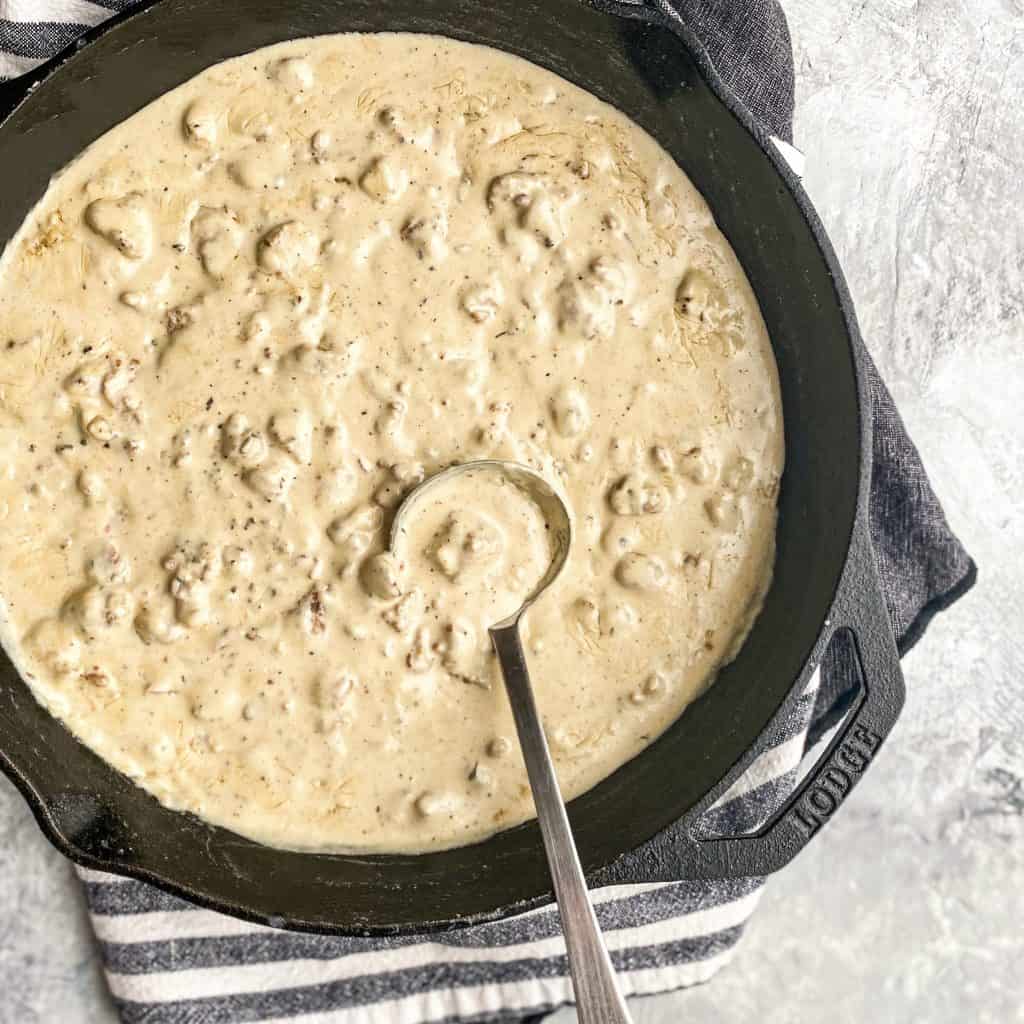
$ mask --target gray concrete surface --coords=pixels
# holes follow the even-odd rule
[[[1010,1024],[1024,1021],[1024,661],[1019,641],[1024,619],[1024,213],[1024,6],[1017,0],[787,0],[798,65],[798,142],[809,156],[807,183],[843,261],[867,339],[903,411],[953,523],[981,566],[981,584],[939,620],[905,663],[910,698],[896,734],[840,815],[791,867],[773,881],[732,965],[705,988],[635,1002],[637,1024],[685,1021],[772,1024],[905,1024]],[[0,781],[0,1024],[110,1024],[115,1018],[101,986],[78,892],[67,865],[47,846],[13,788]],[[558,1024],[574,1019],[568,1010],[552,1018]]]

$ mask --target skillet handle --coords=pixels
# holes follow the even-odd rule
[[[788,800],[760,830],[747,836],[701,840],[691,835],[683,842],[689,849],[682,853],[695,872],[681,877],[722,878],[762,876],[778,870],[794,858],[842,804],[871,763],[894,724],[903,705],[905,688],[896,645],[876,567],[874,553],[864,515],[857,524],[846,567],[828,622],[829,630],[820,649],[823,653],[836,630],[849,629],[861,668],[862,692],[856,705],[819,759]]]

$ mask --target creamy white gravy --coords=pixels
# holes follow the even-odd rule
[[[495,456],[535,466],[568,498],[577,535],[566,571],[524,623],[532,674],[566,798],[588,789],[654,740],[701,691],[746,636],[770,578],[783,445],[779,387],[770,342],[748,283],[701,197],[658,144],[618,112],[551,73],[494,50],[422,35],[348,35],[290,42],[214,66],[107,133],[58,177],[5,252],[0,269],[0,578],[11,650],[38,699],[90,747],[161,800],[266,843],[291,847],[420,851],[474,841],[532,815],[526,777],[485,629],[522,596],[550,550],[534,513],[483,483],[425,510],[405,553],[384,551],[393,508],[413,484],[453,462]]]

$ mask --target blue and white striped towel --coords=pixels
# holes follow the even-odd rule
[[[143,883],[81,869],[109,985],[126,1024],[234,1024],[245,1021],[308,1024],[431,1024],[522,1018],[568,1003],[572,996],[557,912],[550,906],[514,918],[445,935],[382,940],[301,935],[261,927],[195,907]],[[966,590],[974,580],[974,565],[951,532],[885,387],[873,374],[876,438],[871,517],[879,565],[901,651],[915,641],[932,615]],[[659,884],[605,888],[594,894],[598,915],[626,994],[651,994],[705,982],[728,961],[760,894],[762,878],[732,882]],[[705,44],[724,79],[778,142],[790,163],[801,155],[790,146],[793,103],[792,55],[785,19],[775,0],[672,0]],[[792,708],[772,744],[706,817],[709,832],[736,835],[756,829],[795,785],[801,758],[852,689],[849,673],[835,647]],[[111,14],[133,5],[131,0],[0,0],[0,79],[23,73]]]

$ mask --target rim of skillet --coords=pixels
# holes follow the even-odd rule
[[[847,566],[854,548],[858,523],[865,516],[872,461],[872,410],[865,363],[866,354],[848,286],[828,235],[806,191],[773,139],[720,76],[700,38],[670,7],[668,0],[576,0],[603,14],[657,27],[670,33],[683,44],[703,81],[715,98],[756,142],[794,202],[827,268],[848,343],[855,384],[859,459],[853,517],[842,563]],[[551,893],[543,893],[494,910],[451,919],[405,924],[334,925],[263,913],[197,889],[182,881],[124,860],[115,849],[101,857],[78,847],[63,835],[46,796],[38,792],[23,769],[0,748],[0,768],[22,794],[43,834],[56,849],[79,866],[145,882],[197,906],[258,924],[300,932],[329,935],[387,936],[440,933],[498,920],[550,903]],[[137,5],[117,13],[83,33],[54,56],[19,77],[0,82],[0,132],[27,98],[94,42],[157,7],[165,0],[142,0]],[[825,628],[844,573],[838,573],[829,603],[822,611],[822,627],[802,669],[778,707],[763,725],[766,731],[812,675],[822,652]],[[749,749],[691,811],[709,806],[735,782],[757,752]],[[331,32],[313,33],[310,37],[354,31],[339,27]]]

